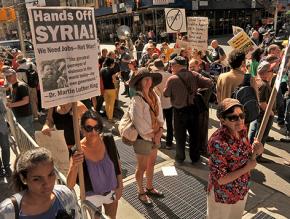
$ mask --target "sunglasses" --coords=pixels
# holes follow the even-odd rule
[[[83,129],[87,132],[92,132],[94,129],[97,133],[98,132],[100,131],[100,127],[97,125],[94,126],[86,125],[82,127],[84,128]]]
[[[239,120],[240,118],[240,120],[244,120],[245,119],[245,115],[246,114],[242,113],[238,115],[229,115],[225,116],[225,118],[232,122],[235,122]]]

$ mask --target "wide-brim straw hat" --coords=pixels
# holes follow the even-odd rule
[[[137,87],[136,86],[139,81],[146,77],[151,77],[152,79],[152,85],[153,87],[159,84],[162,80],[162,76],[161,74],[157,72],[151,73],[147,68],[143,67],[141,68],[140,68],[135,76],[133,76],[129,83],[129,86],[133,88]]]

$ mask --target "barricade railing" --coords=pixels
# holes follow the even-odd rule
[[[40,146],[35,142],[35,141],[26,131],[16,120],[11,110],[7,110],[7,121],[9,125],[10,133],[10,145],[12,145],[12,149],[16,156],[30,149],[32,149]],[[105,217],[100,213],[98,208],[91,203],[90,201],[86,200],[82,202],[80,206],[81,210],[82,218],[87,219],[92,218],[90,219],[94,219],[96,215],[97,216],[101,219],[105,219],[107,217]],[[66,185],[66,177],[59,171],[55,167],[57,178],[57,183],[62,185]],[[75,197],[77,197],[76,195],[75,193]]]

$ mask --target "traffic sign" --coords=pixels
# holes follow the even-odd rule
[[[168,33],[187,32],[186,28],[186,24],[185,9],[173,8],[166,8],[165,10],[165,14],[167,33]]]

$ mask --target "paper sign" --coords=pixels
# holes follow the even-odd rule
[[[89,98],[100,94],[98,66],[98,50],[97,33],[95,23],[94,8],[58,7],[29,7],[28,12],[36,60],[39,77],[42,103],[42,107],[47,108]]]
[[[208,47],[208,23],[209,25],[208,18],[206,17],[188,17],[187,20],[188,40],[191,48],[193,49],[197,49],[199,51],[206,51]]]
[[[69,154],[67,146],[65,140],[64,135],[64,131],[62,130],[58,130],[56,131],[51,131],[51,136],[44,135],[42,132],[38,131],[35,132],[35,138],[38,145],[47,149],[51,152],[56,166],[59,171],[66,176],[69,168]]]
[[[177,172],[175,167],[173,166],[165,166],[167,167],[162,167],[162,171],[164,176],[177,176]]]
[[[170,33],[187,32],[186,28],[186,24],[185,9],[173,8],[167,8],[165,9],[165,13],[166,27],[167,33]]]
[[[256,45],[244,31],[241,31],[231,39],[228,42],[228,43],[232,48],[237,49],[243,51],[247,54],[252,53],[257,47]]]

